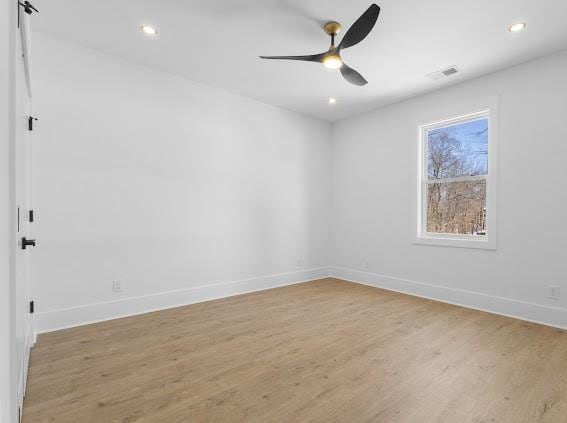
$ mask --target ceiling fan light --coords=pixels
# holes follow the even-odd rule
[[[343,63],[341,59],[338,55],[333,54],[326,56],[323,60],[323,62],[324,66],[330,69],[337,69],[341,67]]]

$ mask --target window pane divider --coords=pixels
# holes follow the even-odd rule
[[[468,176],[448,178],[430,179],[426,179],[424,182],[427,184],[442,183],[459,182],[478,181],[483,180],[487,180],[488,176],[489,175],[478,175],[474,176]]]

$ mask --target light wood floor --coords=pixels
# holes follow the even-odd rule
[[[32,355],[27,398],[24,407],[24,422],[168,422],[333,422],[480,423],[567,422],[567,332],[556,329],[332,279],[327,279],[41,335]]]

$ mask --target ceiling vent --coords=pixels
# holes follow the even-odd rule
[[[435,80],[445,79],[450,77],[453,76],[459,72],[456,66],[452,66],[445,69],[431,73],[426,75],[426,77],[430,79]]]

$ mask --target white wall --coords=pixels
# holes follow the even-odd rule
[[[375,285],[567,327],[567,188],[567,52],[558,54],[385,108],[336,124],[333,129],[333,202],[334,254],[335,275]],[[414,147],[417,142],[416,117],[438,113],[440,118],[453,103],[499,97],[499,184],[497,230],[498,246],[496,251],[417,245],[411,243],[415,224],[412,220],[414,172]],[[562,292],[560,301],[548,300],[548,285],[560,285]]]
[[[36,233],[38,245],[34,252],[33,291],[35,296],[39,331],[194,301],[322,276],[327,271],[330,191],[330,128],[329,124],[130,63],[73,44],[34,34],[34,111],[39,118],[34,143],[34,205],[37,212]],[[124,293],[114,295],[111,281],[122,280]],[[243,281],[236,284],[222,284],[231,281]]]
[[[567,326],[567,226],[564,221],[567,138],[567,82],[567,52],[542,59],[391,106],[329,126],[315,120],[136,65],[84,48],[35,34],[35,112],[40,118],[35,136],[34,195],[38,246],[34,254],[34,289],[40,331],[324,276],[330,263],[335,276],[559,326]],[[416,134],[420,116],[443,115],[454,103],[499,98],[499,189],[496,251],[412,245],[412,200]],[[563,291],[559,302],[547,298],[548,285],[559,285]],[[124,293],[112,293],[112,280],[122,280]]]

